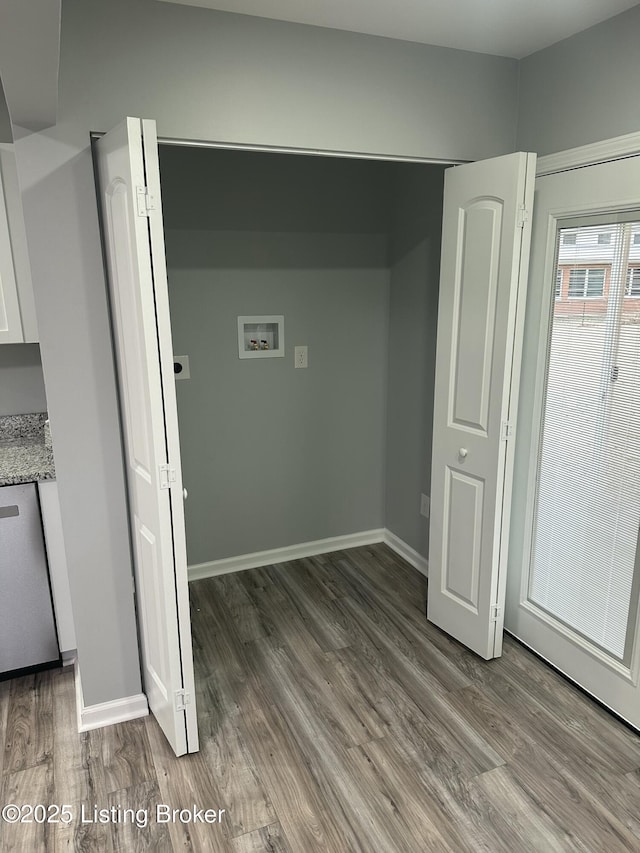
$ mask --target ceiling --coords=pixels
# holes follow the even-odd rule
[[[640,4],[637,0],[318,0],[200,0],[162,0],[170,2],[274,19],[473,51],[519,59]]]

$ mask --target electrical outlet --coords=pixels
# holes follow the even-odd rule
[[[190,379],[190,371],[189,356],[184,355],[182,356],[174,356],[173,360],[174,366],[174,378],[177,380]]]
[[[294,364],[295,368],[308,368],[308,346],[296,346],[294,349]]]
[[[429,518],[430,514],[430,496],[423,494],[421,494],[420,507],[420,514],[426,518]]]

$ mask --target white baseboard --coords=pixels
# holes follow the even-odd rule
[[[188,566],[188,579],[192,581],[220,575],[304,558],[324,553],[383,542],[423,574],[428,575],[428,564],[425,558],[389,530],[380,528],[347,535],[327,538],[280,548],[251,553]]]
[[[411,565],[428,578],[428,560],[420,554],[414,549],[389,530],[385,529],[384,543]]]
[[[384,541],[385,530],[381,528],[348,535],[327,538],[280,548],[251,553],[194,565],[188,567],[188,577],[191,581],[273,564],[295,560],[339,550],[377,543]]]
[[[83,696],[79,671],[76,660],[75,671],[76,705],[78,732],[83,732],[146,716],[150,712],[145,694],[139,694],[89,706],[85,706]]]

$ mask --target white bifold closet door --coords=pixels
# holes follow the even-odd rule
[[[523,415],[533,423],[528,476],[528,502],[524,554],[510,563],[506,628],[634,725],[640,726],[638,615],[638,540],[640,525],[640,156],[543,177],[537,179],[530,283],[532,311],[527,318],[524,376],[534,376],[533,360],[537,359],[535,385],[522,389]]]
[[[506,569],[520,357],[529,252],[531,214],[536,156],[530,153],[517,153],[448,169],[445,180],[442,249],[439,300],[433,435],[429,567],[428,618],[486,660],[501,655],[502,647]]]
[[[188,588],[182,481],[167,283],[156,130],[154,121],[128,118],[96,142],[103,235],[109,283],[117,361],[136,586],[137,613],[140,632],[143,683],[150,709],[177,755],[198,750],[198,738]]]

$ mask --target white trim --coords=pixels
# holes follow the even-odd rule
[[[386,530],[380,528],[347,535],[327,538],[280,548],[251,553],[193,565],[188,567],[188,576],[191,581],[278,563],[290,561],[325,553],[377,543],[384,542]]]
[[[149,714],[147,699],[143,693],[85,707],[83,696],[79,668],[76,660],[75,665],[75,679],[77,726],[79,733],[143,717]]]
[[[385,529],[385,536],[384,540],[385,544],[426,577],[428,577],[428,560],[420,554],[414,549],[389,530]]]
[[[193,581],[239,571],[301,559],[320,554],[373,544],[384,543],[424,575],[428,575],[428,561],[406,543],[386,528],[379,528],[352,534],[317,540],[276,549],[255,552],[189,566],[188,571],[189,581]]]
[[[146,696],[143,693],[123,698],[82,708],[79,721],[78,731],[83,732],[147,716],[149,714],[149,710]]]
[[[636,132],[621,136],[543,156],[538,158],[536,173],[537,177],[576,168],[588,166],[623,158],[640,155],[640,133]]]

